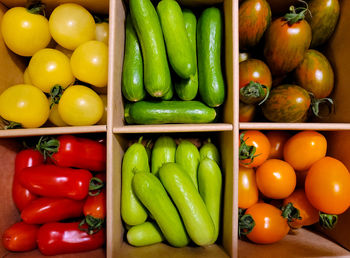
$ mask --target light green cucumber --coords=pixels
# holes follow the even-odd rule
[[[157,177],[150,173],[137,173],[133,179],[132,185],[136,195],[139,199],[152,215],[157,223],[165,238],[171,245],[177,247],[181,247],[185,246],[189,243],[189,239],[187,235],[186,231],[179,214],[164,188],[162,184]]]
[[[190,177],[196,189],[198,189],[197,174],[197,172],[200,160],[200,155],[198,149],[194,144],[187,140],[181,140],[176,150],[176,163],[182,166],[184,170]]]
[[[173,163],[166,163],[160,168],[159,175],[160,179],[167,192],[168,192],[176,206],[181,216],[187,231],[190,237],[196,245],[204,246],[213,243],[215,228],[212,220],[204,202],[199,193],[192,183],[191,179],[179,164]]]
[[[125,39],[125,50],[123,66],[122,83],[122,91],[123,95],[127,100],[135,102],[141,100],[145,97],[146,93],[143,84],[143,64],[141,51],[140,47],[135,30],[134,30],[132,22],[130,15],[128,15],[126,20]]]
[[[164,100],[171,100],[173,98],[174,92],[173,86],[172,83],[168,91],[161,99]]]
[[[134,246],[145,246],[155,244],[164,241],[164,238],[159,228],[156,223],[152,222],[145,222],[145,223],[131,227],[127,233],[127,239],[128,243]]]
[[[197,40],[198,62],[199,92],[202,100],[210,107],[217,107],[224,103],[225,97],[225,90],[226,92],[221,65],[221,53],[223,33],[223,19],[221,11],[215,7],[209,7],[203,11],[198,20],[197,29]]]
[[[199,151],[200,155],[200,160],[207,158],[211,159],[217,162],[218,165],[220,165],[220,155],[218,150],[216,146],[212,143],[210,138],[208,138],[207,142],[202,145]]]
[[[191,44],[187,34],[184,19],[181,8],[178,3],[174,0],[161,0],[157,6],[157,10],[162,28],[166,45],[167,52],[170,64],[177,75],[184,79],[187,79],[194,75],[196,71],[196,59],[194,53],[191,48]]]
[[[121,201],[121,215],[124,222],[129,225],[137,225],[142,223],[146,221],[147,217],[147,212],[143,205],[138,199],[134,193],[132,186],[132,182],[134,175],[140,172],[150,172],[148,157],[145,147],[141,143],[142,137],[139,142],[132,145],[128,148],[124,155],[122,163],[122,178]]]
[[[157,13],[151,1],[149,0],[130,0],[129,3],[130,11],[134,27],[137,33],[139,41],[141,46],[144,65],[144,86],[149,94],[154,97],[163,97],[168,91],[171,85],[171,78],[164,41],[162,30]]]
[[[158,173],[160,168],[164,163],[171,162],[175,162],[176,144],[174,140],[174,139],[169,136],[160,136],[156,141],[153,147],[151,161],[151,170],[154,175],[158,176]]]
[[[211,159],[206,158],[203,160],[201,160],[198,171],[198,178],[199,192],[206,206],[214,224],[215,228],[215,232],[213,242],[215,242],[217,238],[219,233],[220,221],[221,197],[222,185],[222,175],[221,171],[219,167],[215,161]]]
[[[197,61],[197,57],[196,34],[196,30],[197,22],[196,17],[192,11],[188,9],[184,9],[183,12],[184,21],[188,37],[189,38],[193,53],[194,53],[196,62],[195,61],[196,69],[195,74],[188,79],[182,79],[180,78],[174,82],[175,90],[179,98],[183,100],[191,100],[195,98],[198,92],[198,78]]]

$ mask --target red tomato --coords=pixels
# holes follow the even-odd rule
[[[103,229],[92,235],[90,235],[86,232],[79,230],[79,222],[67,223],[62,223],[54,222],[45,224],[39,229],[37,241],[40,252],[45,255],[55,255],[68,253],[72,253],[83,252],[93,250],[98,248],[104,245],[105,241],[105,230]]]
[[[305,182],[305,192],[308,199],[315,208],[325,213],[337,215],[343,213],[348,209],[350,202],[350,175],[348,170],[341,161],[331,157],[326,156],[313,164],[309,170]]]
[[[294,135],[288,139],[284,146],[283,152],[284,160],[290,164],[293,168],[300,171],[309,169],[312,164],[324,157],[325,157],[327,149],[327,141],[325,137],[321,134],[315,131],[302,131]]]
[[[246,168],[241,166],[239,167],[238,184],[238,207],[244,209],[246,209],[258,202],[259,194],[258,189],[256,184],[256,180],[255,173],[253,168]]]
[[[2,239],[3,246],[8,250],[17,252],[18,251],[28,251],[33,250],[37,247],[36,238],[37,240],[37,235],[39,228],[39,226],[35,225],[30,225],[23,222],[17,222],[9,227],[3,234]]]
[[[86,200],[83,208],[83,212],[85,216],[84,223],[85,221],[88,226],[90,234],[91,233],[93,233],[101,229],[103,223],[104,223],[106,215],[106,193],[105,188],[97,195],[93,196],[89,196]]]
[[[256,105],[252,104],[246,104],[240,101],[239,104],[239,122],[249,122],[253,121],[254,116],[256,112]]]
[[[258,188],[264,196],[274,199],[283,199],[289,196],[294,191],[296,184],[296,175],[294,169],[286,162],[282,160],[274,159],[269,159],[257,168],[256,173],[256,180]]]
[[[291,134],[289,132],[285,131],[281,131],[275,130],[277,131],[270,131],[266,133],[266,135],[271,145],[271,151],[270,149],[269,159],[283,159],[283,150],[285,142],[291,137]]]
[[[246,210],[245,214],[250,214],[255,222],[255,225],[253,229],[247,236],[252,242],[262,244],[269,244],[274,243],[280,240],[285,236],[286,236],[290,228],[289,227],[286,219],[281,216],[282,211],[273,206],[269,204],[263,203],[258,203]]]
[[[83,213],[84,200],[78,201],[66,198],[53,198],[43,197],[35,200],[26,207],[21,213],[21,217],[23,221],[29,224],[42,224],[50,222],[54,222],[59,221],[70,218],[75,218],[81,216]]]
[[[266,136],[262,132],[254,130],[248,130],[240,133],[240,145],[239,149],[240,153],[239,160],[240,158],[240,165],[246,167],[250,168],[252,167],[256,167],[260,165],[267,159],[270,152],[270,144]]]

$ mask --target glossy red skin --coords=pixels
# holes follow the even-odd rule
[[[307,113],[311,103],[310,97],[306,90],[296,85],[285,84],[272,89],[269,97],[262,107],[263,115],[269,120],[275,122],[301,122],[305,117]]]
[[[266,0],[246,0],[240,5],[239,10],[239,39],[240,49],[248,49],[257,45],[261,39],[265,31],[271,22],[271,11],[270,6]]]
[[[304,19],[290,26],[282,17],[273,21],[266,32],[265,38],[264,55],[272,74],[276,76],[283,75],[292,71],[296,68],[303,59],[306,51],[309,47],[311,42],[311,27]]]
[[[82,200],[88,195],[90,179],[92,178],[92,174],[88,171],[83,169],[77,169],[60,167],[55,165],[39,165],[39,166],[28,168],[22,170],[19,176],[19,180],[21,184],[32,192],[38,195],[48,197],[61,197],[70,198],[76,200]]]
[[[37,241],[36,243],[37,236],[39,229],[39,225],[30,225],[23,222],[17,222],[6,229],[2,236],[2,243],[5,248],[10,251],[20,252],[34,250],[37,246]]]
[[[15,160],[15,173],[12,186],[12,197],[15,204],[19,211],[21,211],[30,203],[37,198],[37,196],[21,185],[18,180],[18,176],[20,172],[23,168],[36,166],[44,163],[44,159],[43,155],[39,151],[32,149],[26,149],[17,153]]]
[[[328,97],[332,91],[334,86],[334,73],[332,68],[327,58],[323,54],[316,50],[308,49],[303,60],[295,70],[295,78],[298,84],[299,85],[308,91],[313,93],[315,97],[319,99]]]
[[[86,200],[83,208],[83,212],[85,216],[89,215],[95,218],[100,219],[105,219],[106,215],[106,191],[104,187],[101,192],[98,195],[94,196],[88,196]]]
[[[97,141],[86,138],[82,138],[76,137],[72,135],[62,135],[57,138],[60,144],[59,147],[58,152],[52,155],[52,159],[56,165],[67,167],[73,167],[78,168],[87,169],[91,171],[104,171],[106,168],[106,145]]]
[[[75,218],[81,216],[83,213],[84,200],[79,201],[66,198],[55,198],[43,197],[35,200],[31,203],[22,211],[21,216],[23,221],[29,224],[42,224],[50,222],[54,222],[59,221],[70,218]]]
[[[103,228],[96,233],[91,235],[83,231],[79,230],[79,222],[65,223],[54,222],[52,223],[48,223],[43,225],[39,230],[37,241],[40,252],[45,255],[55,255],[69,253],[74,253],[88,251],[96,249],[104,245],[105,241],[105,231]]]

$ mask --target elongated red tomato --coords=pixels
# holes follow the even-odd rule
[[[88,251],[96,249],[104,245],[105,241],[105,230],[103,229],[94,234],[90,235],[86,232],[79,230],[79,222],[67,223],[62,223],[54,222],[45,224],[39,229],[37,241],[40,252],[45,255],[55,255],[69,253],[74,253]]]
[[[29,251],[35,249],[37,245],[36,241],[39,228],[39,226],[35,225],[30,225],[23,222],[17,222],[6,229],[2,236],[2,241],[3,245],[7,250],[12,251],[18,252],[21,251]]]
[[[83,213],[84,200],[79,201],[66,198],[53,198],[43,197],[35,200],[31,203],[21,212],[21,217],[25,223],[32,224],[42,224],[50,222],[54,222],[59,221],[70,218],[75,218],[81,216]]]
[[[35,167],[26,168],[22,170],[19,176],[19,180],[22,185],[30,191],[38,195],[49,197],[64,197],[73,199],[78,200],[84,199],[88,194],[89,190],[89,186],[92,175],[89,171],[82,169],[65,168],[52,165],[40,165]]]

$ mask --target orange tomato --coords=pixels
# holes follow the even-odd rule
[[[348,170],[342,162],[334,158],[326,156],[313,164],[307,174],[305,182],[305,192],[308,199],[315,208],[325,213],[337,215],[346,211],[350,204],[350,175]]]
[[[327,147],[327,141],[325,137],[321,134],[315,131],[301,131],[288,139],[284,146],[283,152],[284,160],[288,162],[295,170],[306,170],[310,168],[313,163],[321,159],[326,155]]]
[[[239,150],[240,152],[239,157],[240,161],[240,165],[249,168],[256,167],[262,164],[267,159],[270,152],[270,143],[268,139],[262,132],[255,130],[247,130],[249,131],[244,131],[240,133],[240,145]]]
[[[253,168],[246,168],[241,166],[239,167],[238,184],[238,207],[244,209],[246,209],[258,202],[259,193],[257,188],[256,181],[255,172]]]
[[[289,227],[286,219],[281,216],[282,211],[275,207],[269,204],[263,203],[258,203],[246,210],[245,214],[250,214],[255,222],[255,225],[253,229],[247,236],[252,242],[262,244],[269,244],[274,243],[280,240],[285,236],[286,236],[290,228]]]
[[[264,196],[274,199],[283,199],[289,196],[294,191],[296,184],[296,175],[294,169],[286,162],[282,160],[274,159],[270,159],[266,161],[256,169],[256,180],[258,188]]]
[[[289,225],[293,228],[299,228],[303,226],[306,226],[311,225],[318,222],[319,218],[319,211],[312,206],[308,200],[303,189],[296,189],[290,196],[285,199],[284,198],[283,204],[284,206],[288,204],[288,203],[292,203],[294,207],[298,209],[299,210],[301,219],[297,219],[289,223]]]
[[[285,131],[280,131],[276,130],[278,131],[270,131],[266,133],[266,135],[271,145],[270,153],[269,155],[269,159],[283,159],[283,148],[285,143],[291,136],[289,132]]]

